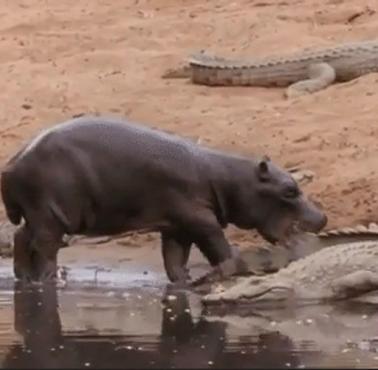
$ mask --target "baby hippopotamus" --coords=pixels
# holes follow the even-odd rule
[[[212,266],[225,276],[245,272],[248,267],[234,253],[222,230],[230,223],[242,229],[255,229],[268,241],[274,243],[289,236],[294,224],[304,231],[318,232],[327,224],[327,217],[317,206],[305,197],[291,175],[265,158],[250,158],[204,147],[186,139],[122,119],[84,116],[61,123],[42,132],[27,144],[7,162],[1,177],[1,193],[9,220],[17,226],[24,220],[14,236],[14,271],[16,278],[27,281],[34,280],[42,282],[56,280],[58,250],[65,244],[62,240],[64,234],[72,235],[101,236],[142,229],[160,232],[164,267],[169,280],[174,283],[184,283],[190,280],[186,267],[192,244],[197,246]]]

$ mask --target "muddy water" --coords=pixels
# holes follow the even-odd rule
[[[347,367],[351,368],[378,367],[378,297],[369,297],[370,304],[357,303],[341,306],[314,306],[295,310],[267,307],[257,312],[249,310],[211,312],[203,310],[197,295],[183,292],[167,295],[166,290],[167,280],[164,273],[159,248],[128,248],[112,245],[110,249],[80,246],[62,251],[60,262],[65,268],[67,283],[64,288],[44,287],[23,288],[14,284],[11,260],[0,260],[0,364],[4,368],[156,368],[260,368]],[[207,266],[198,252],[194,251],[189,267],[194,278],[206,270]]]
[[[95,273],[91,268],[71,267],[68,285],[62,289],[51,287],[36,287],[23,288],[14,284],[9,274],[10,265],[0,268],[0,363],[3,368],[124,368],[264,368],[347,367],[351,368],[378,367],[378,310],[375,304],[358,303],[340,306],[323,306],[302,308],[295,311],[287,309],[271,309],[258,312],[205,312],[200,305],[198,296],[183,292],[167,295],[164,284],[156,282],[164,280],[155,275],[130,274],[128,279],[118,271],[104,271]]]

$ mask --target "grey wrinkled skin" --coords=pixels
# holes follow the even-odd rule
[[[327,219],[323,212],[305,197],[292,177],[267,159],[250,159],[202,147],[188,140],[121,119],[92,117],[81,117],[57,125],[41,133],[8,161],[1,178],[1,192],[8,218],[15,226],[26,220],[16,233],[14,251],[14,269],[17,279],[45,281],[55,280],[58,249],[63,246],[62,234],[74,235],[101,236],[142,229],[161,232],[162,254],[167,275],[171,282],[186,282],[189,278],[186,267],[192,243],[196,244],[212,266],[227,275],[245,271],[248,267],[240,261],[234,264],[229,262],[235,259],[222,230],[230,223],[244,229],[256,229],[271,243],[286,237],[294,222],[307,231],[318,232],[326,225]]]

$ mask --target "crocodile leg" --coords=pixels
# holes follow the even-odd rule
[[[190,78],[191,76],[191,67],[189,66],[184,65],[177,68],[174,68],[168,69],[162,74],[161,78],[165,79],[169,79]]]
[[[336,73],[334,69],[330,64],[326,63],[314,63],[309,65],[308,72],[308,79],[296,82],[290,85],[287,89],[285,93],[287,98],[292,98],[297,97],[301,95],[313,93],[317,91],[321,90],[329,86],[335,81],[336,77]]]
[[[359,270],[346,275],[333,281],[330,288],[334,291],[336,298],[342,299],[345,298],[350,298],[364,294],[378,289],[378,274],[373,272],[364,270]]]

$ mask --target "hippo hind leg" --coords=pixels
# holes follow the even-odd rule
[[[177,232],[162,232],[162,252],[164,263],[164,267],[167,275],[170,281],[177,284],[185,283],[186,281],[190,279],[186,266],[189,258],[192,241],[181,233]]]
[[[13,268],[16,279],[22,282],[29,282],[33,279],[34,275],[33,266],[32,259],[33,261],[33,251],[31,247],[31,233],[26,225],[23,225],[19,228],[18,228],[14,235],[14,241],[13,264]]]

